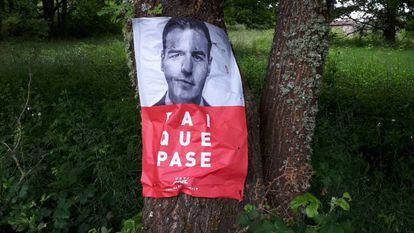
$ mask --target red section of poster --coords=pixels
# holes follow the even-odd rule
[[[176,196],[180,193],[185,193],[196,197],[227,198],[242,200],[244,184],[247,172],[247,133],[245,111],[243,106],[219,107],[203,107],[192,104],[182,104],[148,107],[142,107],[142,141],[143,145],[142,176],[143,196],[156,198]]]

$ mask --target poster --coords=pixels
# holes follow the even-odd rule
[[[133,19],[133,35],[138,88],[140,98],[142,127],[142,178],[143,196],[158,198],[175,196],[182,192],[197,197],[242,199],[244,184],[247,172],[247,132],[243,93],[240,74],[226,34],[222,29],[210,24],[194,20],[182,18],[154,17]]]

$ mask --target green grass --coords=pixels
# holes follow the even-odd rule
[[[334,196],[345,191],[349,191],[354,200],[351,206],[351,216],[359,232],[410,232],[414,227],[414,214],[413,210],[414,202],[414,177],[410,167],[414,166],[414,138],[414,50],[395,50],[388,48],[331,47],[326,66],[322,93],[320,97],[320,109],[315,137],[313,162],[316,173],[313,189],[316,193],[323,189]]]
[[[247,80],[249,86],[253,91],[257,98],[260,94],[261,86],[266,73],[267,64],[270,51],[272,36],[273,38],[273,31],[271,30],[259,31],[261,30],[247,30],[241,30],[233,31],[229,31],[229,37],[232,44],[240,71],[243,77],[248,77]]]
[[[140,167],[137,156],[140,150],[139,125],[140,121],[133,90],[130,85],[122,40],[118,38],[109,38],[83,41],[23,42],[1,43],[0,71],[0,141],[12,145],[20,132],[16,131],[16,119],[24,105],[27,89],[29,70],[33,73],[29,105],[22,118],[22,143],[16,154],[25,171],[34,168],[23,186],[16,185],[20,175],[4,144],[0,145],[0,173],[2,185],[0,189],[0,225],[7,223],[27,228],[36,228],[41,221],[48,223],[46,231],[64,232],[78,230],[85,233],[90,228],[104,225],[114,227],[119,226],[122,219],[130,217],[140,211],[141,200],[138,182]]]
[[[28,229],[37,227],[40,222],[48,223],[46,230],[60,232],[89,229],[93,227],[106,226],[118,229],[122,219],[130,218],[141,210],[141,201],[138,181],[140,165],[137,157],[140,149],[140,121],[133,90],[130,85],[122,39],[113,37],[95,39],[41,42],[29,41],[0,42],[0,141],[12,145],[20,133],[16,128],[16,119],[24,105],[30,66],[33,76],[29,108],[22,117],[22,143],[17,153],[24,169],[34,168],[23,185],[17,185],[19,172],[5,146],[0,145],[0,225],[9,224]],[[360,232],[410,232],[414,227],[414,174],[412,170],[414,163],[414,51],[380,47],[340,46],[336,44],[330,50],[326,65],[314,143],[313,166],[315,170],[312,191],[321,199],[340,195],[347,190],[353,198],[349,217]],[[242,75],[246,77],[255,94],[259,97],[266,70],[273,31],[237,30],[229,33]]]

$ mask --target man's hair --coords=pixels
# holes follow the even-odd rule
[[[171,18],[167,23],[164,28],[162,36],[163,46],[163,51],[165,51],[166,45],[166,38],[169,32],[176,28],[183,29],[181,30],[188,29],[199,30],[204,33],[208,43],[208,57],[210,57],[210,53],[212,45],[212,44],[209,31],[205,23],[200,21],[187,18]]]

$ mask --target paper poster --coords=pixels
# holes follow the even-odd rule
[[[182,193],[198,197],[242,199],[244,184],[247,172],[247,132],[243,93],[240,74],[226,34],[222,29],[210,24],[185,18],[156,17],[133,19],[134,46],[137,74],[137,80],[141,106],[143,155],[142,156],[142,176],[143,196],[158,198],[175,196]]]

